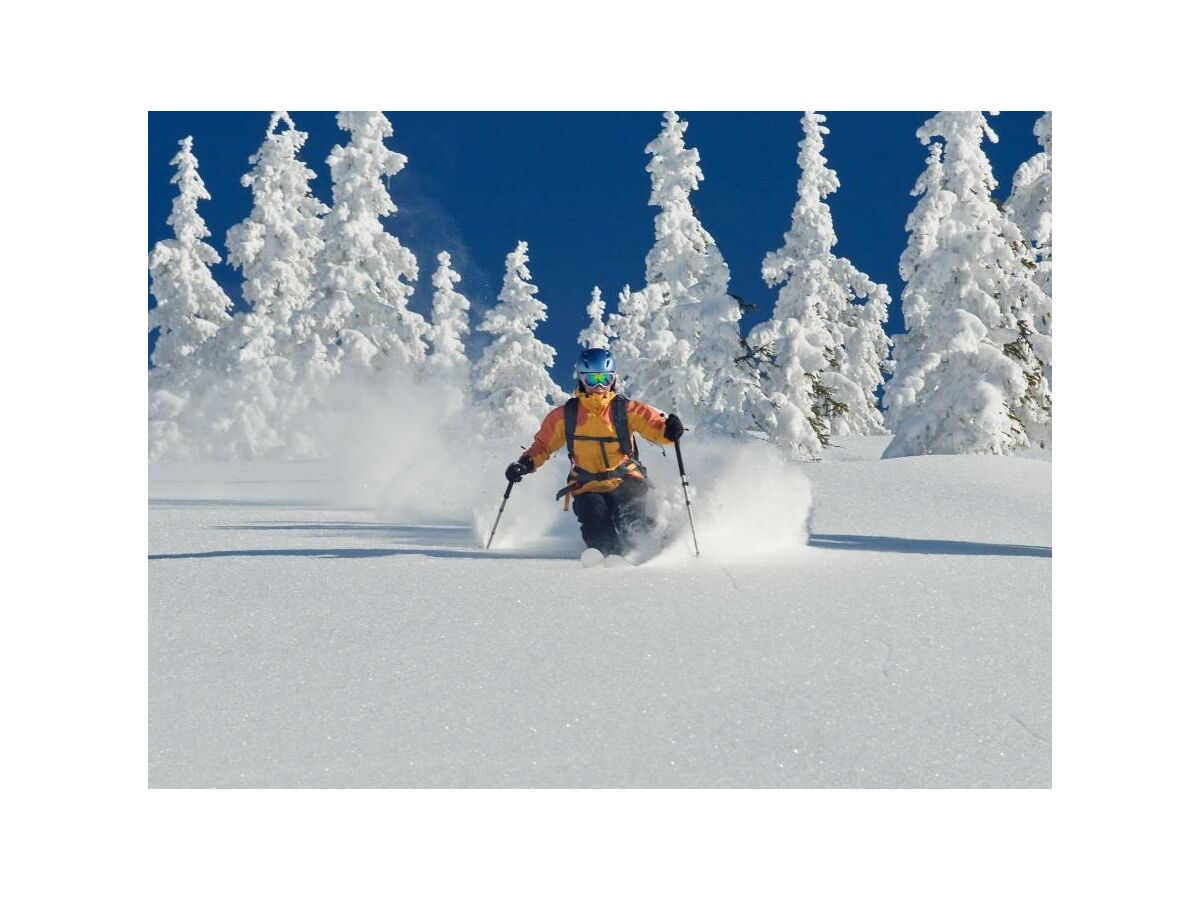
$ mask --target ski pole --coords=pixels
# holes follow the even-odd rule
[[[675,441],[675,447],[676,453],[687,512],[693,538],[693,542],[696,556],[699,557],[700,553],[698,548],[688,492],[688,482],[685,471],[679,441]]]
[[[504,494],[502,502],[492,529],[487,542],[485,549],[490,549],[490,545],[495,533],[502,514],[504,510],[515,482],[510,481]]]

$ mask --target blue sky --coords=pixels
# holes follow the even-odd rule
[[[388,146],[408,156],[409,166],[391,179],[391,194],[401,209],[384,224],[417,254],[422,274],[412,306],[427,315],[437,251],[448,248],[463,279],[460,289],[475,305],[474,316],[493,303],[503,278],[505,256],[521,239],[529,242],[530,270],[550,313],[538,335],[558,350],[553,375],[567,384],[592,287],[599,284],[611,309],[623,284],[644,285],[644,259],[654,237],[646,147],[661,129],[661,112],[572,113],[387,112],[396,132]],[[707,230],[714,236],[731,270],[731,292],[760,307],[743,321],[746,327],[769,316],[775,293],[761,281],[760,266],[765,253],[781,245],[795,200],[801,112],[680,112],[688,146],[698,148],[705,179],[691,200]],[[829,200],[839,241],[835,250],[892,292],[890,332],[902,330],[898,260],[906,241],[904,222],[915,201],[909,192],[923,168],[926,152],[914,135],[931,112],[827,112],[826,155],[842,186]],[[181,137],[192,135],[203,178],[213,199],[199,206],[223,260],[225,231],[248,214],[252,198],[238,182],[264,135],[271,113],[166,112],[149,114],[148,249],[171,234],[166,222],[174,192],[169,162]],[[1039,150],[1031,129],[1040,112],[1007,112],[989,119],[1001,142],[985,146],[1005,198],[1017,166]],[[302,156],[315,173],[314,191],[328,203],[332,194],[325,157],[345,136],[330,112],[291,112],[298,128],[310,134]],[[212,271],[241,309],[240,274],[223,262]]]

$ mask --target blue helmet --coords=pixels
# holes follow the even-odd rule
[[[574,374],[577,381],[584,382],[589,374],[594,376],[590,383],[597,385],[605,384],[610,387],[614,383],[617,372],[615,360],[609,350],[601,348],[590,348],[583,351],[575,365]],[[601,380],[600,375],[608,375],[606,379]]]
[[[608,373],[617,374],[617,369],[615,360],[609,350],[601,348],[591,348],[583,351],[576,363],[575,368],[576,378],[584,373]]]

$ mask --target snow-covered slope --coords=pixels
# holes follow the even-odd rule
[[[340,471],[317,464],[222,466],[152,466],[150,474],[150,785],[155,786],[769,787],[838,786],[1048,786],[1050,782],[1050,467],[1048,456],[879,458],[887,437],[849,439],[823,463],[784,467],[744,457],[720,463],[720,447],[692,448],[688,457],[702,558],[692,560],[681,545],[638,568],[582,570],[573,517],[551,504],[559,470],[517,486],[491,553],[480,548],[504,488],[498,467],[472,521],[416,519],[342,500],[349,486]],[[655,456],[650,469],[663,489],[678,482],[673,460]]]

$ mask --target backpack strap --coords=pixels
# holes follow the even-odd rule
[[[564,421],[567,455],[573,464],[575,458],[574,449],[576,424],[577,424],[579,401],[577,397],[570,397],[564,405]]]
[[[618,395],[612,400],[611,411],[612,421],[622,452],[631,459],[635,460],[639,458],[637,446],[631,434],[628,422],[628,398],[622,395]]]

